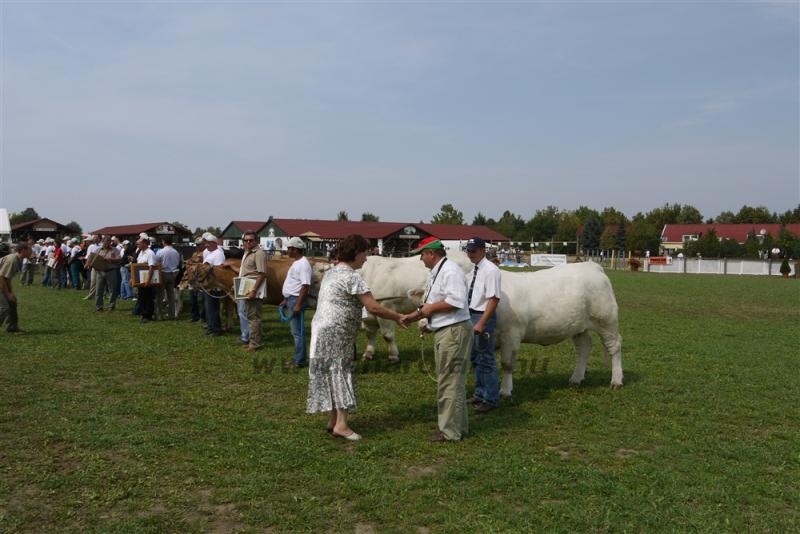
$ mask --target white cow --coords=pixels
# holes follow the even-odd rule
[[[418,256],[403,258],[393,258],[377,256],[370,256],[360,270],[362,276],[370,288],[373,295],[383,306],[401,313],[408,313],[416,309],[418,304],[409,296],[409,292],[417,290],[422,294],[426,285],[429,272]],[[367,344],[363,357],[368,361],[374,357],[377,331],[380,331],[388,346],[390,361],[399,361],[399,351],[395,341],[395,323],[368,314],[362,319],[367,336]],[[465,252],[457,250],[448,250],[447,255],[448,261],[456,261],[466,272],[471,272],[472,265]]]
[[[577,385],[583,381],[592,343],[590,332],[598,332],[606,354],[611,356],[612,372],[611,387],[616,389],[623,385],[623,373],[621,359],[621,349],[622,339],[618,330],[618,307],[610,281],[599,265],[588,262],[557,266],[546,270],[519,273],[502,271],[502,290],[497,312],[497,342],[500,348],[503,375],[500,394],[504,397],[511,396],[513,384],[512,375],[519,347],[522,342],[549,345],[571,338],[577,350],[576,368],[568,382]]]

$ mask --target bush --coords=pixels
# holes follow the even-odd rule
[[[791,268],[789,262],[787,258],[784,258],[781,264],[779,269],[780,273],[784,276],[788,276],[791,271]]]

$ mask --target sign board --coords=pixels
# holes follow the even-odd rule
[[[532,260],[532,266],[553,266],[558,265],[567,264],[567,255],[561,254],[533,254],[531,258]]]

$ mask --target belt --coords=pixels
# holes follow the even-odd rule
[[[472,314],[483,314],[484,312],[484,310],[478,310],[470,308],[469,307],[469,312]]]

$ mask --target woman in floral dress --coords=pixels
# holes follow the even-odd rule
[[[348,235],[337,246],[337,262],[326,274],[322,282],[317,302],[317,308],[312,323],[309,372],[309,387],[307,403],[307,413],[331,412],[327,430],[335,436],[354,441],[360,440],[361,436],[348,427],[348,413],[356,409],[357,402],[353,376],[354,345],[362,317],[362,306],[376,316],[395,321],[403,327],[401,314],[383,307],[374,299],[368,286],[357,271],[367,259],[367,253],[370,248],[369,242],[362,235]]]

